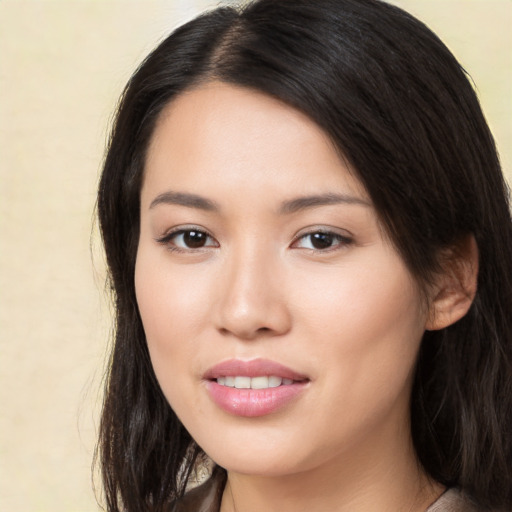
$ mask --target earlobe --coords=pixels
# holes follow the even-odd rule
[[[443,258],[443,265],[444,271],[438,278],[432,292],[428,318],[425,326],[426,330],[439,330],[453,324],[465,316],[471,306],[477,291],[478,265],[478,248],[473,235],[469,235],[462,239],[448,250]]]

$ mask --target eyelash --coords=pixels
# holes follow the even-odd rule
[[[203,229],[198,227],[191,226],[189,227],[182,227],[172,230],[161,237],[156,239],[157,243],[164,245],[169,250],[173,252],[180,252],[185,253],[202,251],[211,247],[218,247],[218,243],[215,241],[216,245],[205,245],[197,248],[187,247],[180,247],[172,243],[178,236],[193,233],[206,236],[209,240],[215,240],[208,232]]]
[[[313,247],[303,247],[302,249],[315,253],[326,253],[338,250],[342,248],[350,245],[353,243],[353,239],[346,235],[342,235],[331,230],[326,229],[316,228],[317,229],[310,230],[297,236],[292,242],[291,247],[293,247],[299,242],[308,238],[309,237],[312,243],[312,237],[316,235],[320,235],[325,237],[329,237],[335,244],[322,249]]]
[[[175,252],[179,252],[183,253],[198,252],[205,250],[212,247],[215,248],[219,247],[218,242],[206,231],[201,228],[192,226],[190,227],[181,227],[171,231],[156,240],[159,244],[165,245],[168,250]],[[330,238],[332,242],[336,242],[335,244],[324,248],[306,247],[302,247],[301,249],[314,253],[326,253],[338,250],[353,243],[353,239],[349,236],[343,235],[327,229],[320,229],[318,228],[296,236],[290,245],[291,248],[300,248],[296,245],[302,240],[306,240],[309,236],[312,243],[311,237],[318,235]],[[195,233],[201,236],[205,236],[207,241],[212,240],[216,243],[197,247],[179,247],[172,242],[179,236],[188,234]],[[316,240],[320,240],[319,236]]]

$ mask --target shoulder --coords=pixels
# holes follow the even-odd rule
[[[471,500],[458,490],[454,488],[451,488],[441,495],[425,512],[479,512],[479,509],[473,504]]]
[[[218,473],[213,475],[204,483],[190,490],[181,498],[175,501],[171,507],[170,512],[218,512],[220,509],[220,504],[225,482],[224,474]]]

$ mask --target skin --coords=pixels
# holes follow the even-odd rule
[[[410,434],[409,403],[414,365],[424,329],[432,326],[432,316],[412,276],[384,233],[368,195],[350,167],[340,157],[324,132],[306,116],[281,102],[254,91],[218,83],[210,83],[180,95],[163,112],[150,145],[141,195],[141,228],[135,276],[137,298],[154,369],[165,396],[192,436],[212,459],[229,471],[221,512],[238,511],[424,511],[444,489],[430,481],[416,462]],[[224,412],[211,400],[202,377],[211,366],[232,358],[247,360],[263,358],[275,361],[309,377],[305,389],[293,401],[270,415],[247,419]],[[334,193],[350,200],[283,211],[283,204],[298,197]],[[204,232],[204,247],[189,247],[184,237],[171,231],[191,228]],[[193,194],[214,203],[215,209],[203,209],[196,203],[178,204],[170,193]],[[334,233],[323,250],[313,247],[310,234],[320,231]]]

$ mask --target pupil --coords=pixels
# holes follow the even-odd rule
[[[327,234],[323,233],[316,233],[312,235],[312,244],[314,248],[319,249],[325,249],[331,247],[333,242],[333,238],[332,235]]]
[[[190,248],[200,248],[204,246],[206,241],[206,236],[204,233],[193,231],[189,231],[184,234],[184,241],[186,245]]]

